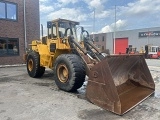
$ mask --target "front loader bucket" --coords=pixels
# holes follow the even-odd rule
[[[89,77],[88,82],[86,94],[88,100],[104,109],[111,111],[117,114],[122,115],[131,109],[151,95],[154,91],[155,89],[155,85],[143,55],[114,55],[107,57],[103,60],[94,66],[92,68],[89,73]]]

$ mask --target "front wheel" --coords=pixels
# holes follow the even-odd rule
[[[78,56],[74,54],[64,54],[57,57],[57,58],[54,65],[55,79],[55,81],[58,87],[63,90],[66,91],[75,91],[82,86],[85,79],[85,68],[84,64],[79,56]]]
[[[45,70],[45,67],[40,66],[40,61],[39,54],[38,53],[33,51],[34,52],[30,52],[28,55],[27,60],[27,70],[30,77],[36,78],[40,77],[44,74]]]

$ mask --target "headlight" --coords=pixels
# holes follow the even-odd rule
[[[63,39],[62,42],[63,43],[65,44],[66,43],[66,39]]]

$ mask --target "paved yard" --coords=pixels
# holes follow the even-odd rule
[[[26,66],[12,67],[0,68],[0,120],[114,120],[147,120],[145,119],[152,120],[160,120],[160,60],[147,60],[148,65],[156,85],[156,89],[155,94],[144,101],[136,107],[124,115],[120,116],[114,114],[108,111],[102,109],[96,106],[84,99],[78,98],[79,93],[67,93],[62,91],[57,88],[53,79],[53,74],[52,70],[46,70],[44,76],[40,79],[34,79],[29,77],[26,70]]]

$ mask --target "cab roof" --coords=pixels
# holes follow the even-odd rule
[[[65,19],[57,18],[59,19],[56,19],[49,22],[53,22],[51,23],[56,22],[69,22],[73,23],[77,25],[79,25],[79,22],[69,20]]]

